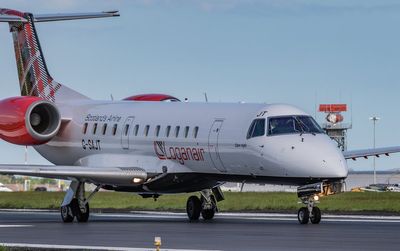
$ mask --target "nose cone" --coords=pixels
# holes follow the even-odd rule
[[[348,170],[347,163],[340,149],[338,148],[336,143],[326,136],[327,139],[321,139],[320,148],[316,149],[315,150],[317,154],[318,158],[316,158],[313,166],[315,174],[320,177],[327,178],[345,178],[348,174]]]
[[[314,178],[330,178],[334,179],[347,177],[348,171],[346,160],[344,158],[342,153],[335,142],[326,135],[324,134],[311,135],[313,134],[305,134],[301,136],[295,135],[287,136],[285,151],[280,151],[285,153],[280,157],[285,159],[283,162],[289,176],[295,177]]]

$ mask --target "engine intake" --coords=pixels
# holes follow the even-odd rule
[[[38,145],[43,144],[49,141],[58,133],[61,123],[61,119],[60,114],[56,106],[52,103],[37,97],[23,96],[25,97],[16,97],[10,98],[0,101],[0,138],[11,143],[21,145]]]

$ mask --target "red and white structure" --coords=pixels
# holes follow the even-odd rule
[[[347,130],[352,128],[352,123],[344,123],[344,117],[343,113],[348,111],[347,104],[319,104],[319,112],[325,113],[325,121],[322,125],[322,127],[331,138],[337,142],[339,148],[343,151],[347,151]]]

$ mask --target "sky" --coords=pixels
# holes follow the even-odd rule
[[[400,145],[399,121],[400,69],[400,34],[397,27],[400,22],[400,3],[396,1],[345,0],[329,1],[297,0],[131,0],[69,0],[0,0],[0,7],[9,8],[35,13],[85,12],[109,10],[120,10],[121,17],[92,20],[44,23],[36,25],[49,71],[56,80],[94,99],[110,99],[111,93],[115,99],[143,93],[165,93],[194,102],[204,102],[203,93],[207,93],[209,100],[213,102],[287,103],[300,107],[312,115],[317,114],[317,120],[322,123],[325,115],[316,113],[316,105],[322,103],[347,103],[351,111],[344,114],[346,122],[352,122],[353,127],[348,133],[348,150],[371,148],[373,143],[373,127],[369,117],[375,115],[381,118],[376,127],[376,147]],[[18,81],[11,36],[6,23],[0,23],[0,47],[1,99],[19,95]],[[24,148],[0,141],[1,163],[24,163]],[[400,154],[377,159],[377,170],[400,168]],[[349,168],[356,170],[372,170],[372,159],[349,161]],[[28,152],[28,163],[48,163],[29,147]]]

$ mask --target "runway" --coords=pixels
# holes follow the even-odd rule
[[[320,225],[299,225],[295,214],[270,214],[224,213],[218,214],[214,220],[208,222],[202,221],[190,223],[183,213],[134,212],[121,214],[92,214],[89,223],[79,223],[66,224],[62,223],[58,212],[40,211],[4,211],[0,212],[0,242],[4,245],[16,246],[21,245],[42,249],[49,248],[104,250],[154,250],[154,237],[159,236],[162,240],[162,250],[394,250],[399,248],[400,244],[399,234],[400,224],[400,217],[324,215]]]

